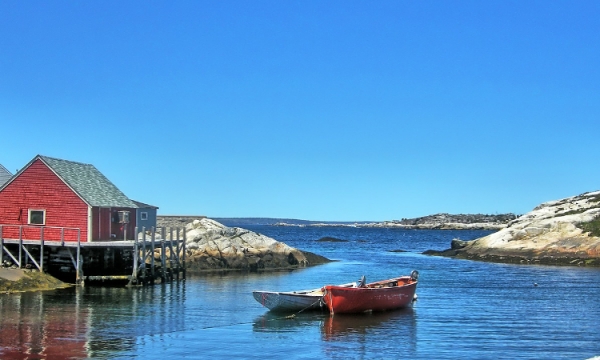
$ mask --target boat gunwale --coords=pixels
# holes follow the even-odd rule
[[[418,283],[418,273],[417,277],[409,276],[405,276],[397,277],[366,284],[355,288],[342,288],[335,285],[326,285],[322,288],[323,292],[323,300],[329,309],[331,314],[338,313],[358,313],[372,311],[382,311],[393,310],[409,306],[414,301],[414,297]],[[397,295],[401,296],[406,293],[411,294],[412,300],[398,302],[394,299]]]

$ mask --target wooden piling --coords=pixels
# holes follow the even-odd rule
[[[77,250],[76,271],[76,284],[79,285],[83,286],[84,284],[83,280],[82,267],[81,248],[81,244],[80,233],[78,233],[77,242]]]
[[[183,234],[182,259],[182,263],[181,265],[182,269],[182,273],[184,280],[186,276],[186,241],[187,239],[186,234],[186,230],[187,229],[183,228]]]
[[[180,240],[179,242],[180,236],[180,230],[178,227],[176,230],[176,250],[175,257],[176,255],[177,264],[179,265],[181,264],[180,257]],[[178,265],[177,274],[177,279],[179,282],[179,278],[180,270]]]
[[[18,264],[19,268],[22,268],[22,250],[23,244],[22,231],[22,227],[20,227],[19,230],[19,245],[18,260]]]
[[[41,237],[40,248],[40,260],[39,271],[42,273],[44,273],[44,229],[42,226],[41,230],[40,239]]]
[[[154,283],[155,279],[155,260],[154,256],[155,250],[155,229],[156,228],[152,227],[151,240],[151,251],[150,255],[151,271],[151,283]]]
[[[161,250],[161,280],[163,283],[167,281],[167,274],[166,276],[167,269],[166,264],[165,233],[165,227],[161,228],[161,238],[160,242]]]
[[[144,285],[146,282],[146,233],[144,230],[142,240],[142,253],[143,255],[141,259],[141,280]]]
[[[3,232],[3,228],[1,224],[0,227],[0,265],[1,267],[4,261],[4,243]]]
[[[138,266],[139,251],[138,244],[138,227],[135,227],[135,234],[132,254],[133,258],[133,269],[130,281],[129,280],[128,286],[130,286],[134,284],[137,284]],[[142,227],[142,231],[144,231],[144,227]]]

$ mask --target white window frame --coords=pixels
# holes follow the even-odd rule
[[[148,220],[148,212],[141,212],[140,215],[140,219],[143,220]]]
[[[46,210],[44,209],[28,209],[28,224],[31,225],[45,225],[46,223]],[[42,223],[32,223],[32,213],[34,212],[41,212],[42,214]]]

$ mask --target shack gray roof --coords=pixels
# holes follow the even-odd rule
[[[33,161],[38,158],[46,164],[51,169],[85,201],[91,206],[100,207],[116,207],[137,208],[137,205],[123,193],[101,173],[92,165],[59,159],[38,155]]]
[[[138,208],[145,209],[159,209],[157,206],[151,205],[141,202],[135,200],[131,200],[137,205]]]
[[[0,187],[6,183],[12,176],[12,175],[5,167],[0,164]]]

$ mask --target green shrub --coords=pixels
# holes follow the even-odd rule
[[[600,217],[596,217],[596,218],[589,222],[576,224],[577,227],[581,229],[585,232],[589,232],[591,236],[600,237]]]

